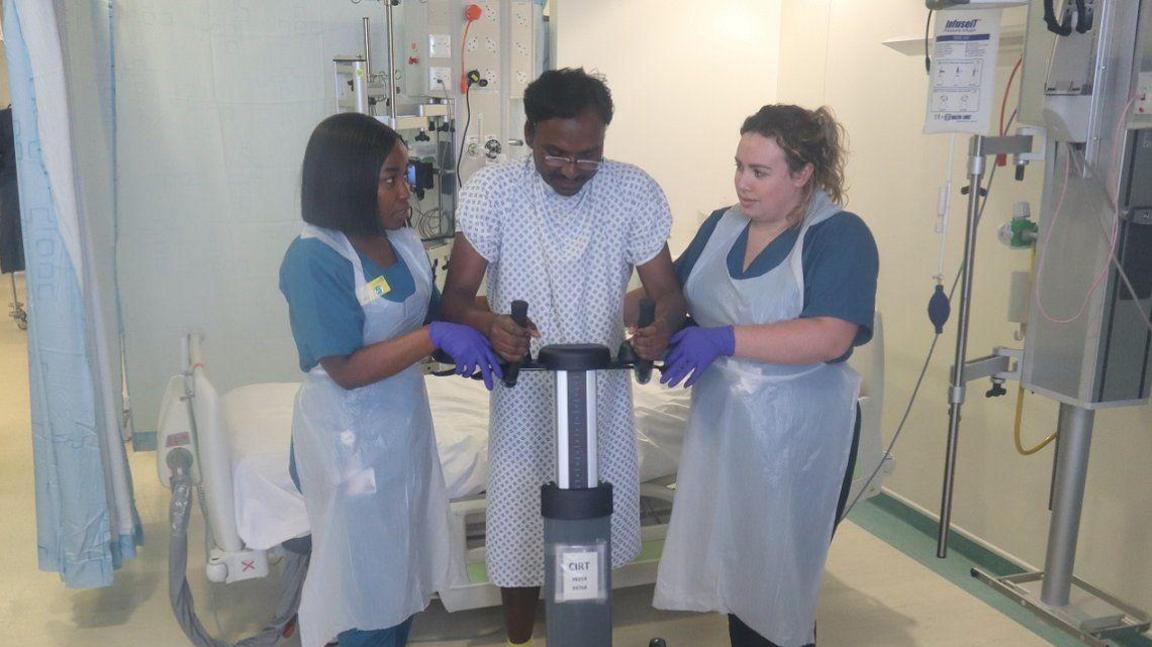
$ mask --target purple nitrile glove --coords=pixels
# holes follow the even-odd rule
[[[456,373],[470,378],[479,368],[485,385],[488,390],[493,389],[493,374],[498,378],[504,377],[498,359],[493,351],[487,338],[481,333],[467,325],[436,321],[429,325],[429,337],[436,347],[451,356],[456,366]]]
[[[729,326],[719,327],[692,327],[686,328],[673,335],[669,341],[670,350],[666,358],[660,381],[670,387],[674,387],[691,373],[691,377],[684,384],[685,388],[691,387],[714,360],[721,356],[731,356],[735,351],[734,327]]]

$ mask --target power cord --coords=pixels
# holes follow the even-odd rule
[[[461,40],[460,47],[461,74],[460,79],[460,90],[465,95],[466,109],[466,122],[461,138],[459,153],[456,160],[456,177],[458,187],[462,187],[463,181],[460,175],[460,168],[466,142],[468,129],[470,125],[471,114],[470,105],[470,91],[473,84],[478,83],[488,85],[481,80],[478,70],[466,71],[466,56],[468,35],[471,25],[482,16],[482,8],[473,3],[465,7],[465,26]]]
[[[929,9],[925,27],[924,44],[924,59],[926,74],[931,74],[931,58],[929,52],[929,41],[930,27],[934,10]]]
[[[455,166],[455,173],[457,182],[457,186],[462,188],[463,182],[460,172],[461,164],[467,139],[467,135],[470,125],[471,116],[470,101],[470,97],[471,83],[469,83],[464,93],[466,108],[466,122],[461,137],[460,144]]]

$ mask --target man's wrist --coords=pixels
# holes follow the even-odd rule
[[[499,315],[491,311],[477,311],[477,314],[482,325],[477,328],[482,331],[487,337],[491,338],[495,327],[499,319]]]

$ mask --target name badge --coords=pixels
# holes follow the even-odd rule
[[[374,279],[365,285],[365,303],[373,301],[383,297],[393,290],[387,280],[382,276]]]

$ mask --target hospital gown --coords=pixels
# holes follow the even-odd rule
[[[567,198],[554,192],[535,171],[531,158],[486,167],[474,175],[462,190],[457,227],[488,264],[488,300],[494,312],[509,313],[512,300],[527,300],[530,317],[543,335],[531,343],[534,356],[543,345],[561,343],[597,343],[607,345],[614,353],[623,339],[622,301],[634,266],[649,262],[662,250],[671,228],[671,215],[663,191],[646,173],[631,165],[608,160],[578,194]],[[556,479],[553,376],[542,372],[521,373],[517,387],[509,389],[499,383],[493,392],[490,417],[490,471],[487,524],[487,564],[490,581],[502,587],[540,586],[543,581],[543,526],[540,514],[540,486]],[[639,494],[630,381],[625,371],[601,372],[597,390],[598,458],[601,479],[613,484],[612,562],[615,567],[634,559],[640,550]]]

